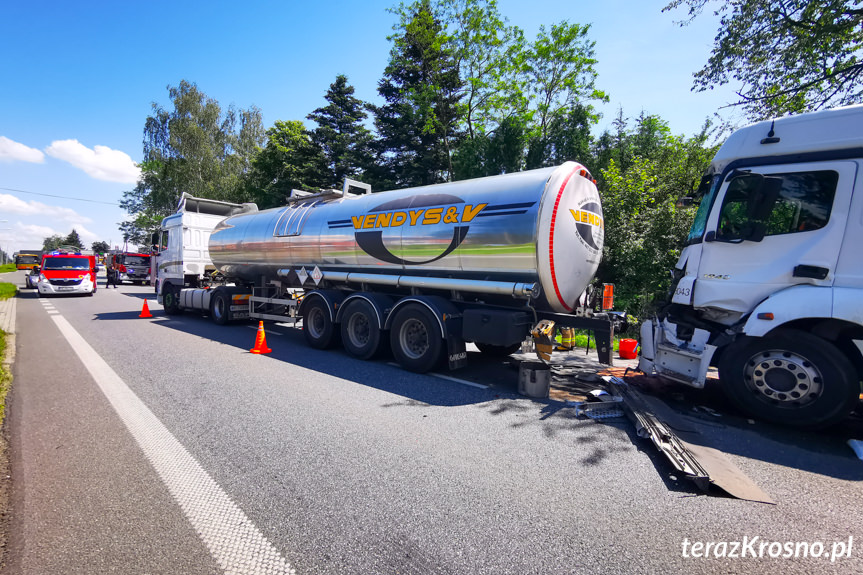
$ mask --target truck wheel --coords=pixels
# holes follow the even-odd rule
[[[164,285],[163,290],[163,305],[166,315],[178,315],[182,313],[182,309],[179,306],[179,289],[171,284],[169,283]]]
[[[404,368],[412,372],[424,373],[434,368],[442,358],[444,347],[438,323],[433,315],[425,308],[418,305],[408,305],[396,313],[390,332],[390,341],[393,354],[397,362]]]
[[[513,344],[506,346],[487,344],[476,342],[476,346],[482,354],[492,357],[505,357],[515,352],[520,349],[520,343]]]
[[[332,321],[325,302],[318,297],[307,303],[303,312],[303,331],[305,339],[310,346],[317,349],[326,349],[331,347],[337,343],[338,334]]]
[[[805,332],[790,330],[761,338],[743,337],[724,350],[719,366],[722,383],[727,396],[743,410],[759,418],[781,424],[810,428],[825,427],[841,421],[852,411],[858,402],[860,387],[856,371],[851,363],[838,349],[828,342]]]
[[[377,355],[381,348],[382,339],[375,312],[368,302],[360,300],[351,301],[343,313],[340,326],[342,343],[346,351],[353,356],[362,359],[369,359]]]
[[[225,325],[229,323],[230,319],[230,311],[231,299],[228,295],[222,291],[216,291],[212,296],[210,304],[210,315],[212,320],[219,325]]]

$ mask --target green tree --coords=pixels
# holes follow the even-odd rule
[[[300,121],[278,121],[266,132],[267,140],[266,145],[253,161],[252,170],[247,180],[249,188],[248,195],[262,208],[276,207],[285,204],[293,189],[315,191],[326,184],[326,159],[321,149],[314,144],[310,134]]]
[[[462,84],[461,100],[464,106],[463,123],[467,138],[471,139],[489,134],[502,122],[512,117],[514,111],[522,112],[527,109],[527,98],[519,77],[524,58],[524,34],[517,26],[509,26],[500,14],[496,0],[437,0],[430,6],[445,25],[448,35],[447,41],[458,66]]]
[[[712,53],[706,65],[694,75],[693,90],[704,91],[733,81],[739,84],[737,105],[742,105],[753,120],[863,101],[863,8],[857,0],[823,0],[816,2],[805,0],[673,0],[662,11],[668,11],[684,6],[688,7],[688,18],[680,24],[685,25],[698,16],[708,4],[715,6],[715,13],[721,17]]]
[[[91,244],[91,250],[96,254],[104,254],[111,249],[109,243],[102,241],[96,241]]]
[[[232,106],[224,112],[216,100],[209,98],[192,83],[183,80],[178,87],[167,88],[174,109],[168,110],[153,102],[151,116],[147,117],[144,130],[144,149],[141,176],[135,188],[125,193],[121,205],[135,219],[120,224],[126,236],[147,235],[161,219],[175,210],[182,193],[187,192],[196,196],[229,201],[246,201],[244,178],[250,169],[252,160],[263,142],[263,131],[260,111],[254,108],[237,112]]]
[[[311,141],[322,150],[327,162],[326,186],[340,188],[345,178],[362,179],[362,174],[371,165],[371,150],[372,134],[363,124],[367,116],[364,103],[354,96],[354,87],[348,84],[346,75],[338,75],[325,95],[328,105],[313,112],[306,117],[316,122],[319,126],[311,132]]]
[[[471,138],[466,139],[459,147],[454,157],[455,180],[502,174],[520,171],[524,163],[524,151],[526,139],[526,127],[520,117],[514,116],[505,119],[489,134],[477,133]]]
[[[595,43],[588,38],[590,25],[581,26],[564,21],[547,29],[541,25],[537,38],[527,49],[525,57],[524,74],[528,96],[534,112],[533,129],[530,139],[526,167],[530,169],[542,166],[547,163],[550,145],[549,132],[556,123],[565,122],[567,116],[574,110],[578,113],[587,113],[587,118],[595,124],[596,118],[587,102],[593,100],[608,101],[607,95],[595,87],[596,75]],[[576,107],[581,104],[580,112]]]
[[[524,153],[531,116],[523,74],[526,44],[522,30],[515,26],[510,26],[500,14],[496,0],[437,0],[433,4],[434,11],[446,25],[449,45],[458,65],[461,81],[460,101],[464,110],[460,128],[464,136],[453,156],[454,179],[460,179],[493,175],[521,170],[524,163]]]
[[[59,235],[55,234],[55,235],[50,236],[43,239],[43,243],[42,250],[48,252],[55,250],[64,245],[66,237]]]
[[[67,246],[76,248],[80,250],[84,248],[83,244],[77,231],[73,228],[69,235],[65,237],[63,243]]]
[[[621,112],[617,136],[606,165],[600,168],[600,191],[606,228],[604,254],[597,276],[600,283],[615,283],[617,306],[637,315],[658,298],[665,296],[670,281],[668,271],[677,261],[696,209],[680,201],[693,192],[717,148],[706,143],[716,135],[716,129],[707,122],[699,134],[690,138],[671,135],[666,123],[658,117],[641,113],[634,128],[629,127]]]
[[[560,110],[551,121],[544,139],[544,157],[538,158],[533,162],[542,166],[558,165],[566,161],[577,161],[592,169],[591,149],[593,142],[591,131],[595,119],[588,106],[578,103],[567,110]]]
[[[401,13],[396,29],[398,33],[390,37],[393,44],[390,54],[390,61],[378,86],[378,92],[385,102],[383,106],[372,106],[375,126],[379,137],[377,162],[385,168],[385,172],[377,176],[379,180],[388,179],[398,187],[432,184],[453,179],[452,154],[460,138],[459,125],[463,108],[459,102],[461,84],[457,66],[441,22],[432,11],[428,0],[420,0]]]

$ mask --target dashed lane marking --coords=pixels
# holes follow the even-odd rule
[[[294,569],[194,458],[63,316],[53,316],[53,320],[90,373],[152,465],[220,567],[229,575],[266,575],[295,574]]]

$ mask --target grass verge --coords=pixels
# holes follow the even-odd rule
[[[2,273],[13,272],[17,270],[16,264],[12,263],[8,263],[10,264],[6,264],[0,265],[0,273]]]
[[[6,360],[7,334],[2,330],[0,330],[0,426],[2,426],[5,414],[5,401],[7,393],[10,387],[12,378]],[[17,292],[17,285],[5,282],[0,284],[0,300],[4,300],[15,296]]]
[[[11,382],[11,375],[4,360],[3,362],[0,362],[0,426],[2,426],[5,414],[5,401]],[[2,330],[0,330],[0,358],[5,358],[6,354],[6,344],[7,334]]]
[[[12,382],[12,377],[9,363],[7,363],[7,347],[12,346],[14,349],[14,340],[0,329],[0,569],[4,569],[6,562],[6,554],[10,516],[11,472],[9,462],[6,429],[3,424],[5,415],[5,401]],[[7,299],[16,295],[17,288],[14,284],[6,283],[0,283],[0,299]]]

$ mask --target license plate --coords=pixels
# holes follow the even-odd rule
[[[62,286],[55,288],[59,291],[70,291],[74,289],[74,287],[68,286]]]

